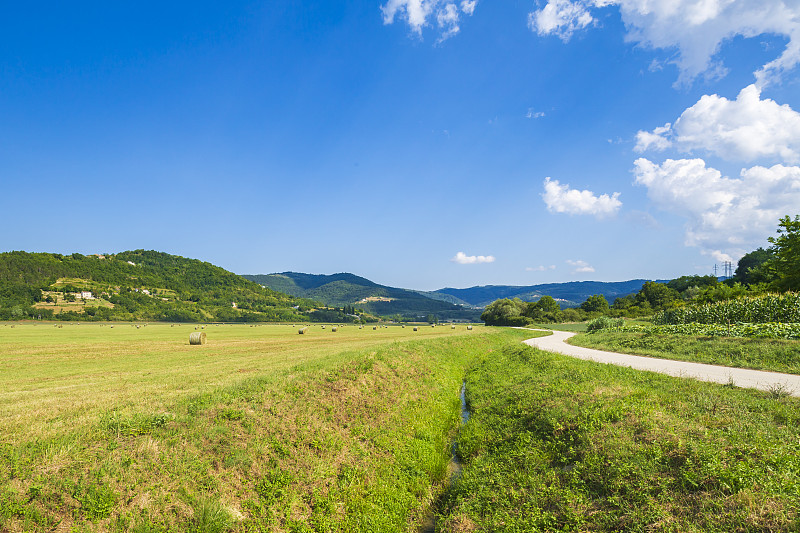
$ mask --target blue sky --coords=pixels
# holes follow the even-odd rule
[[[712,266],[766,244],[781,216],[800,212],[800,1],[578,0],[508,2],[428,0],[386,0],[373,2],[280,2],[260,3],[162,2],[5,5],[0,25],[0,250],[100,253],[140,248],[153,249],[208,261],[238,273],[266,273],[290,270],[314,273],[354,272],[383,284],[422,289],[580,280],[612,281],[711,273]]]

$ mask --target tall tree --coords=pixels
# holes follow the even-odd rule
[[[772,262],[778,277],[777,284],[780,288],[790,290],[800,290],[800,215],[796,215],[793,220],[789,215],[779,220],[779,226],[777,230],[778,236],[768,238],[769,242],[773,244],[775,256]]]

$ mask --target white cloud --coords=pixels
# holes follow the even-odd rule
[[[442,32],[439,41],[442,41],[457,34],[460,30],[459,24],[459,14],[457,6],[451,3],[448,3],[436,13],[438,26]]]
[[[585,261],[581,260],[568,260],[565,262],[574,268],[573,273],[590,273],[595,272],[595,269]]]
[[[600,218],[613,215],[618,211],[622,204],[618,199],[620,193],[616,192],[611,196],[604,194],[597,196],[589,190],[582,190],[570,189],[569,185],[560,185],[559,181],[547,177],[544,182],[545,192],[541,195],[549,211],[559,213],[593,215]]]
[[[703,159],[667,160],[660,165],[643,158],[635,160],[633,171],[636,183],[647,187],[649,198],[661,208],[686,218],[685,245],[700,247],[702,252],[720,261],[738,259],[746,252],[764,244],[766,238],[774,233],[779,218],[796,212],[800,203],[800,167],[776,165],[769,168],[758,166],[742,170],[739,178],[724,177],[718,170],[708,167]]]
[[[679,83],[687,83],[701,75],[716,77],[724,75],[725,69],[718,57],[721,45],[738,36],[749,38],[764,34],[779,35],[789,41],[781,54],[761,67],[755,74],[759,85],[763,86],[800,63],[800,3],[794,0],[554,0],[549,0],[544,7],[529,14],[529,27],[541,35],[552,34],[566,40],[576,31],[586,27],[595,19],[591,11],[610,5],[618,5],[627,31],[626,40],[655,48],[678,50],[675,62],[680,70]]]
[[[672,142],[668,137],[671,130],[671,124],[667,123],[665,126],[656,128],[651,132],[643,131],[639,131],[636,136],[637,141],[634,150],[638,152],[642,152],[651,149],[660,150],[664,150],[672,146]]]
[[[527,267],[526,266],[525,271],[530,272],[541,272],[549,270],[553,270],[557,267],[554,265],[545,266],[543,265],[539,265],[541,266],[533,267]]]
[[[529,119],[533,119],[540,118],[545,116],[545,113],[540,111],[535,111],[534,108],[528,108],[525,118]]]
[[[550,0],[542,9],[529,13],[528,20],[528,25],[531,30],[536,32],[540,35],[555,34],[563,40],[568,40],[575,31],[582,29],[591,24],[594,20],[588,9],[588,2],[575,2],[568,0]]]
[[[421,37],[423,28],[430,24],[430,19],[434,18],[440,33],[439,42],[451,37],[460,31],[459,23],[462,13],[470,17],[474,12],[478,0],[462,0],[459,5],[455,0],[388,0],[381,8],[384,24],[393,24],[396,16],[405,19],[411,30]]]
[[[460,4],[462,12],[468,15],[473,15],[474,11],[477,4],[477,0],[462,0],[461,4]]]
[[[735,101],[716,95],[705,95],[694,105],[683,112],[673,126],[667,124],[650,132],[639,131],[635,150],[640,152],[651,148],[662,150],[674,144],[680,150],[684,152],[703,150],[729,160],[750,161],[761,158],[777,158],[783,162],[794,163],[800,161],[800,114],[787,105],[780,105],[770,99],[761,99],[761,92],[754,84],[742,89]]]
[[[495,261],[495,257],[490,255],[486,256],[478,255],[480,256],[467,256],[464,252],[459,251],[450,261],[460,264],[470,264],[491,263]]]

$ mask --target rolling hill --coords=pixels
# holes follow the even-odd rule
[[[373,314],[384,316],[399,316],[409,320],[425,319],[431,314],[439,320],[453,320],[478,321],[481,312],[468,305],[458,305],[449,301],[454,299],[446,295],[438,298],[429,297],[422,292],[380,285],[360,276],[348,273],[341,273],[330,275],[319,275],[290,272],[276,274],[244,275],[243,277],[269,288],[294,296],[316,300],[331,306],[355,306]]]
[[[314,320],[309,312],[316,304],[311,301],[273,291],[209,263],[154,251],[135,250],[114,254],[96,255],[13,252],[0,253],[0,319],[36,318],[70,320],[158,320],[175,322],[240,321],[291,321]]]

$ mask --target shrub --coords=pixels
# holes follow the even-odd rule
[[[587,326],[587,332],[600,331],[598,330],[609,328],[618,328],[623,326],[624,321],[620,318],[611,318],[604,316],[602,316],[589,322]]]

